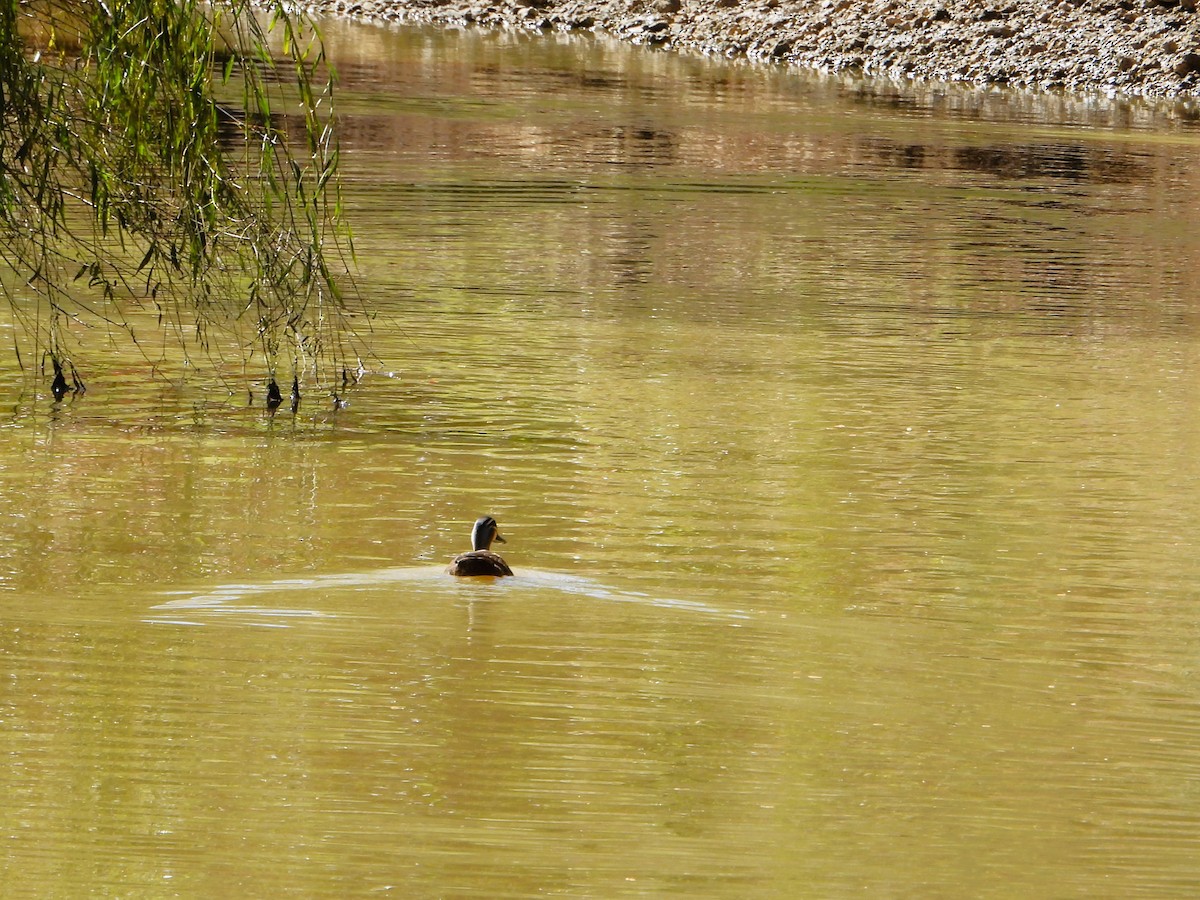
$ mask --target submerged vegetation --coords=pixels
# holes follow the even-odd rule
[[[262,12],[243,0],[107,0],[0,0],[0,285],[13,316],[12,349],[23,368],[54,374],[55,394],[82,387],[79,362],[111,340],[129,340],[159,370],[208,363],[221,374],[235,366],[279,379],[310,375],[325,383],[357,366],[349,315],[341,289],[351,252],[336,176],[338,154],[330,107],[332,79],[320,37],[309,20],[280,6]]]

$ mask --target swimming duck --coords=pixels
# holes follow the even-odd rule
[[[458,555],[447,569],[448,574],[455,576],[512,576],[513,572],[501,557],[489,549],[494,540],[505,544],[505,539],[499,534],[496,520],[489,516],[483,516],[476,521],[472,530],[472,551]]]

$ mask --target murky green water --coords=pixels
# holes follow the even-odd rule
[[[803,897],[1183,897],[1200,889],[1200,606],[1200,430],[1195,413],[1200,385],[1200,133],[1173,120],[1101,102],[823,82],[772,70],[571,40],[328,25],[345,92],[344,138],[361,273],[379,365],[336,414],[312,394],[294,418],[148,378],[135,355],[91,375],[88,395],[56,407],[4,362],[0,431],[0,876],[4,896]],[[482,511],[500,519],[516,579],[463,584],[439,574]]]

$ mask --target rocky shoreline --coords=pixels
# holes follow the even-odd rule
[[[316,13],[377,20],[548,30],[595,30],[636,43],[789,64],[831,73],[846,72],[901,78],[1175,98],[1200,100],[1200,17],[1195,0],[981,0],[611,0],[306,0],[305,6]]]

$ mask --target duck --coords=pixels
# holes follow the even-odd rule
[[[448,567],[447,573],[453,576],[512,576],[513,572],[505,561],[497,554],[489,549],[494,540],[506,544],[505,539],[499,534],[496,520],[490,516],[481,516],[474,524],[472,531],[472,551],[458,555]]]

